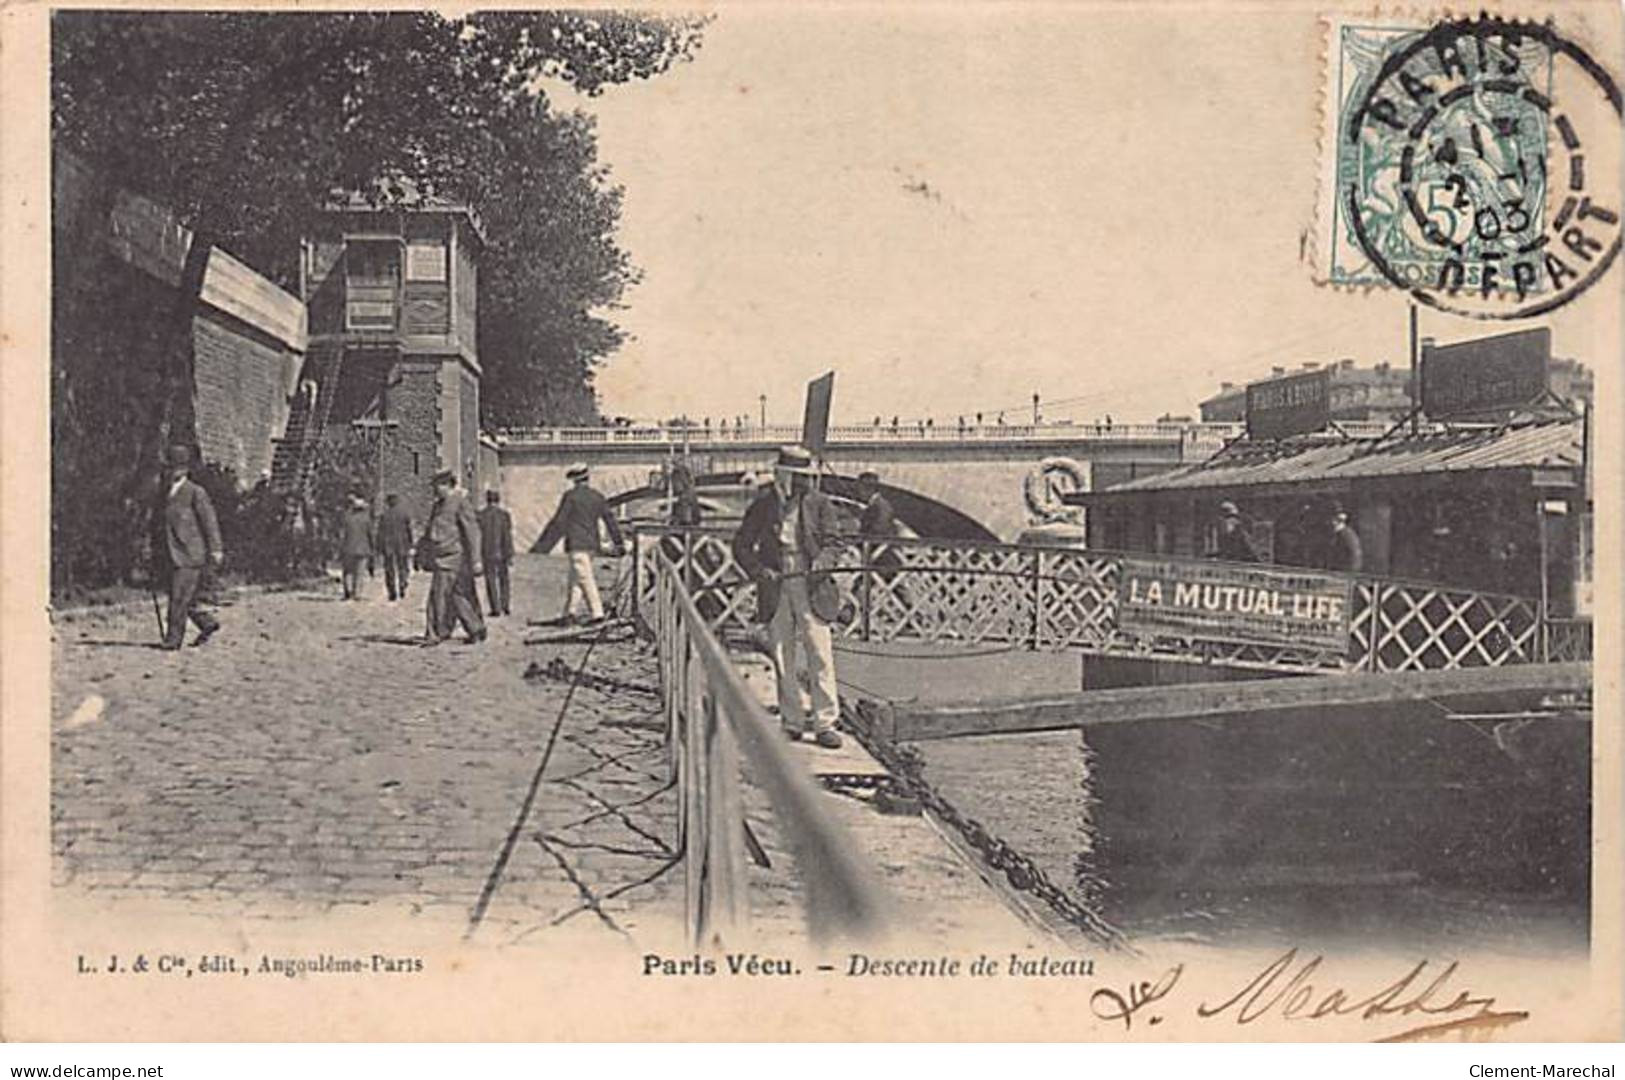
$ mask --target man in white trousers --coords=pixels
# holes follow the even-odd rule
[[[577,462],[566,471],[566,477],[574,484],[563,496],[555,513],[545,528],[538,546],[543,553],[550,552],[562,537],[569,562],[569,572],[564,610],[560,622],[568,622],[573,616],[579,623],[590,624],[604,620],[604,611],[594,572],[593,559],[603,553],[600,544],[600,521],[607,532],[612,544],[611,554],[618,558],[625,552],[622,535],[604,496],[590,486],[588,466]],[[577,615],[580,606],[585,606],[585,615]]]
[[[733,552],[742,569],[757,585],[757,621],[769,623],[781,724],[791,740],[810,733],[820,747],[835,749],[843,743],[835,727],[840,713],[830,623],[839,617],[840,595],[830,574],[820,571],[819,557],[843,530],[839,515],[832,503],[812,486],[814,471],[811,454],[800,446],[780,449],[772,483],[752,502],[732,543]],[[811,680],[811,701],[804,703],[799,676],[803,656]]]

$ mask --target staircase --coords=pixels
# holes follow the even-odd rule
[[[308,497],[314,471],[315,451],[327,427],[337,392],[344,354],[342,343],[325,342],[311,345],[312,353],[306,367],[314,365],[320,373],[314,396],[304,392],[296,393],[284,436],[277,441],[273,458],[271,484],[274,491]]]

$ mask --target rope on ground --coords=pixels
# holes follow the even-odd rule
[[[507,835],[473,909],[463,940],[471,939],[483,920],[513,853],[521,833],[532,811],[546,770],[581,677],[599,640],[597,637],[588,643],[550,731],[540,760],[533,774],[518,814]],[[617,604],[629,574],[624,570],[613,587]],[[600,628],[600,637],[609,624],[605,622]]]

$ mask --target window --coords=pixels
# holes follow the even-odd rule
[[[395,326],[399,263],[399,245],[391,241],[349,240],[345,250],[345,268],[347,287],[346,324],[349,330],[392,330]]]
[[[436,240],[409,242],[406,249],[406,280],[414,282],[446,282],[448,271],[446,245]]]

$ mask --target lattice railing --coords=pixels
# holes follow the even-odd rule
[[[1546,622],[1545,658],[1551,662],[1589,661],[1593,654],[1593,624],[1591,619],[1551,619]]]
[[[1123,554],[950,541],[854,539],[834,552],[831,565],[847,599],[835,628],[840,636],[880,642],[901,641],[971,645],[987,643],[1293,672],[1444,669],[1591,658],[1590,621],[1550,620],[1543,629],[1539,603],[1528,598],[1382,579],[1360,578],[1352,582],[1348,643],[1343,651],[1298,644],[1263,644],[1129,632],[1118,625],[1117,604]],[[700,613],[721,637],[743,636],[751,631],[756,609],[755,589],[733,559],[728,530],[699,528],[638,530],[637,595],[641,611],[653,610],[654,586],[652,551],[657,544],[681,570]]]

